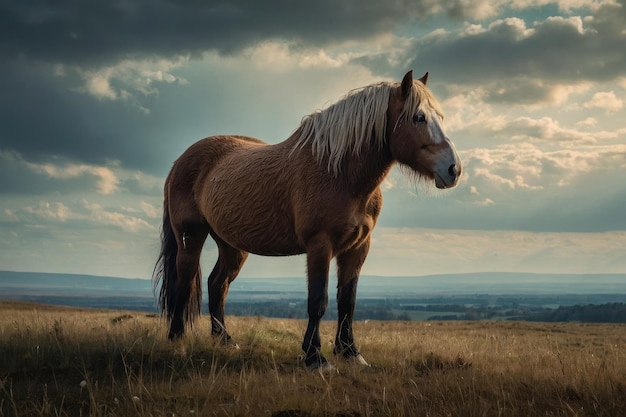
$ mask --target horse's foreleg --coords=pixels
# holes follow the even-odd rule
[[[208,279],[209,305],[209,309],[211,317],[211,325],[212,335],[219,337],[224,343],[231,343],[231,336],[227,333],[224,321],[225,307],[225,303],[230,283],[236,278],[248,255],[248,253],[235,248],[227,244],[214,236],[218,243],[219,253],[219,257],[215,266]]]
[[[332,255],[332,251],[330,247],[330,242],[321,240],[316,244],[307,246],[308,299],[308,323],[303,342],[302,348],[305,353],[305,365],[311,369],[322,369],[331,366],[326,359],[320,352],[321,344],[319,329],[320,322],[326,310],[328,302],[328,282],[329,266]]]
[[[369,239],[358,247],[342,254],[337,257],[338,289],[337,293],[338,313],[338,323],[335,341],[334,353],[345,358],[354,358],[360,363],[366,365],[367,363],[360,354],[354,342],[352,324],[354,311],[356,303],[356,293],[359,274],[368,252],[369,248]]]

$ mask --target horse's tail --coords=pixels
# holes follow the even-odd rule
[[[200,315],[202,295],[201,278],[202,277],[199,264],[196,272],[191,281],[186,283],[178,282],[177,265],[178,246],[169,214],[169,198],[166,190],[164,202],[163,222],[161,232],[161,245],[160,254],[153,272],[153,282],[155,293],[160,282],[161,287],[158,293],[158,303],[161,311],[171,325],[169,339],[183,335],[185,324],[190,324]]]
[[[177,278],[176,260],[177,260],[178,247],[170,220],[167,193],[164,200],[163,215],[163,221],[161,231],[161,247],[159,256],[153,272],[153,282],[155,293],[160,282],[161,286],[158,296],[158,302],[161,312],[166,315],[169,322],[174,314],[175,301],[174,297]]]

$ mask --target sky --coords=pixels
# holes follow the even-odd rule
[[[382,81],[399,81],[409,69],[418,77],[429,71],[429,86],[444,108],[446,133],[456,145],[465,168],[458,187],[441,191],[409,179],[395,168],[382,185],[385,202],[362,274],[390,276],[495,271],[547,273],[626,273],[626,0],[320,0],[309,2],[275,0],[197,1],[152,0],[34,1],[7,0],[0,5],[0,269],[149,278],[158,255],[164,179],[175,160],[191,143],[214,134],[245,134],[273,143],[283,141],[299,126],[302,117],[335,102],[352,89]],[[304,276],[305,257],[271,258],[251,256],[240,275],[250,277]],[[201,260],[206,276],[216,260],[216,246],[208,240]]]

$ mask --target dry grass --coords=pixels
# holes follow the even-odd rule
[[[209,336],[210,326],[205,316],[183,343],[172,345],[165,340],[165,324],[158,317],[132,312],[67,309],[0,302],[0,415],[9,416],[406,416],[625,416],[626,408],[626,326],[609,325],[478,322],[369,322],[356,324],[355,332],[363,354],[373,365],[367,368],[339,361],[337,371],[323,374],[305,370],[298,354],[305,323],[297,320],[228,317],[228,326],[242,349],[233,351],[215,344]],[[335,323],[325,322],[322,328],[325,354],[330,355]]]

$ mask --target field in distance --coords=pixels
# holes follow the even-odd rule
[[[211,339],[208,318],[204,315],[182,343],[167,343],[165,323],[152,313],[64,308],[17,302],[0,302],[0,416],[13,416],[353,416],[621,416],[626,408],[626,326],[609,324],[551,324],[516,322],[355,322],[356,340],[371,368],[334,359],[338,369],[323,374],[306,370],[299,356],[304,320],[227,317],[228,329],[241,348],[236,350],[223,347]],[[322,322],[323,352],[331,358],[335,323]]]

